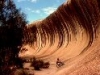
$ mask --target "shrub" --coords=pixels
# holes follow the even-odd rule
[[[35,70],[40,70],[42,68],[49,68],[50,63],[49,62],[45,62],[42,60],[36,60],[36,57],[34,61],[33,61],[31,66],[33,66]]]

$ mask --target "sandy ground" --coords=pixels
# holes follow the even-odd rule
[[[57,68],[55,63],[53,61],[53,64],[50,64],[50,67],[46,69],[43,69],[42,67],[42,69],[38,71],[39,70],[34,70],[31,66],[30,68],[30,63],[26,63],[24,64],[24,68],[29,68],[29,72],[32,74],[33,73],[36,75],[53,75],[60,69],[58,68]]]

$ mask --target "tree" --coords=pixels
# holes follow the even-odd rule
[[[10,75],[9,72],[10,74],[9,67],[12,65],[16,65],[21,66],[20,61],[18,57],[18,55],[19,51],[18,46],[21,46],[22,45],[23,31],[27,22],[25,17],[24,13],[22,13],[21,14],[20,9],[17,9],[13,1],[11,0],[0,0],[0,69],[1,75]]]

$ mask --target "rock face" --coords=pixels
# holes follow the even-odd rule
[[[28,27],[27,29],[27,33],[25,33],[24,42],[24,44],[26,44],[30,45],[31,51],[30,49],[28,50],[31,54],[32,57],[32,54],[38,58],[43,58],[41,59],[47,60],[51,62],[56,62],[56,59],[59,58],[63,61],[65,65],[57,71],[54,75],[99,75],[100,73],[100,33],[100,1],[98,0],[69,0],[63,4],[53,13],[43,20],[38,22],[33,23],[33,25]]]

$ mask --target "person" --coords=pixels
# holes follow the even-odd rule
[[[59,60],[61,59],[57,58],[56,65],[58,67],[60,67],[64,65],[64,63]]]
[[[57,58],[57,63],[60,63],[61,62],[59,58]]]

